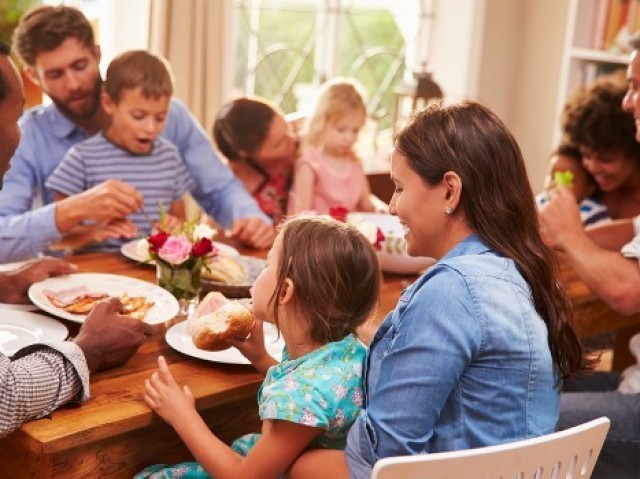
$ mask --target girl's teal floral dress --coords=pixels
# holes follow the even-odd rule
[[[366,350],[362,343],[351,334],[341,341],[329,343],[318,349],[300,358],[294,360],[290,359],[286,347],[284,348],[282,362],[270,368],[258,393],[259,413],[261,420],[283,420],[324,429],[326,430],[311,443],[311,448],[344,449],[348,432],[363,405],[362,373]],[[151,466],[135,476],[136,479],[147,478],[159,479],[166,478],[207,478],[211,477],[195,462],[167,466],[163,464]],[[249,434],[234,441],[232,448],[245,457],[259,438],[261,434]]]

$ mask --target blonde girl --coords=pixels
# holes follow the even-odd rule
[[[352,80],[341,78],[335,78],[321,87],[314,112],[309,120],[303,146],[303,153],[296,166],[293,186],[289,203],[289,214],[297,214],[311,209],[319,214],[327,214],[332,207],[343,207],[350,211],[374,211],[374,205],[370,198],[370,189],[361,164],[353,149],[358,135],[366,120],[366,107],[360,87]]]
[[[262,433],[241,437],[229,448],[211,432],[194,407],[194,400],[188,386],[181,387],[176,383],[163,358],[159,358],[159,369],[145,384],[145,400],[150,407],[173,426],[199,463],[186,463],[168,468],[162,465],[151,466],[136,477],[161,477],[276,478],[285,472],[302,451],[309,448],[344,449],[347,434],[362,405],[362,372],[366,349],[355,336],[355,329],[370,317],[376,305],[379,292],[380,276],[375,250],[355,228],[331,219],[319,218],[297,218],[284,222],[267,259],[267,267],[256,280],[251,291],[253,312],[257,320],[250,338],[234,343],[258,371],[266,375],[258,395],[259,414],[262,421]],[[266,352],[262,331],[262,320],[276,325],[285,342],[282,361],[278,362]]]

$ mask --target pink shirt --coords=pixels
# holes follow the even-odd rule
[[[363,193],[364,183],[366,179],[362,166],[359,161],[349,161],[345,172],[336,172],[328,166],[326,155],[315,148],[308,148],[299,159],[299,165],[307,164],[311,167],[315,174],[312,208],[319,214],[328,214],[330,207],[343,206],[350,211],[356,210],[359,201]]]

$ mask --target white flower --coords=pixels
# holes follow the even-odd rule
[[[149,243],[146,238],[142,238],[144,239],[140,239],[136,245],[136,251],[137,255],[141,258],[144,258],[145,261],[149,259],[150,259],[149,250]]]
[[[371,244],[375,243],[377,239],[377,235],[378,227],[374,224],[370,222],[364,221],[356,223],[352,223],[365,237]]]
[[[217,232],[206,224],[198,224],[194,229],[193,236],[195,241],[200,239],[205,238],[211,239],[214,235]]]

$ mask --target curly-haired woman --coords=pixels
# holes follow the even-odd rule
[[[610,75],[602,77],[592,84],[577,92],[565,105],[562,117],[563,130],[566,140],[579,148],[585,169],[592,175],[600,190],[600,200],[606,207],[612,219],[630,218],[640,213],[640,143],[635,141],[635,125],[633,115],[622,109],[622,101],[628,88],[623,76]]]

